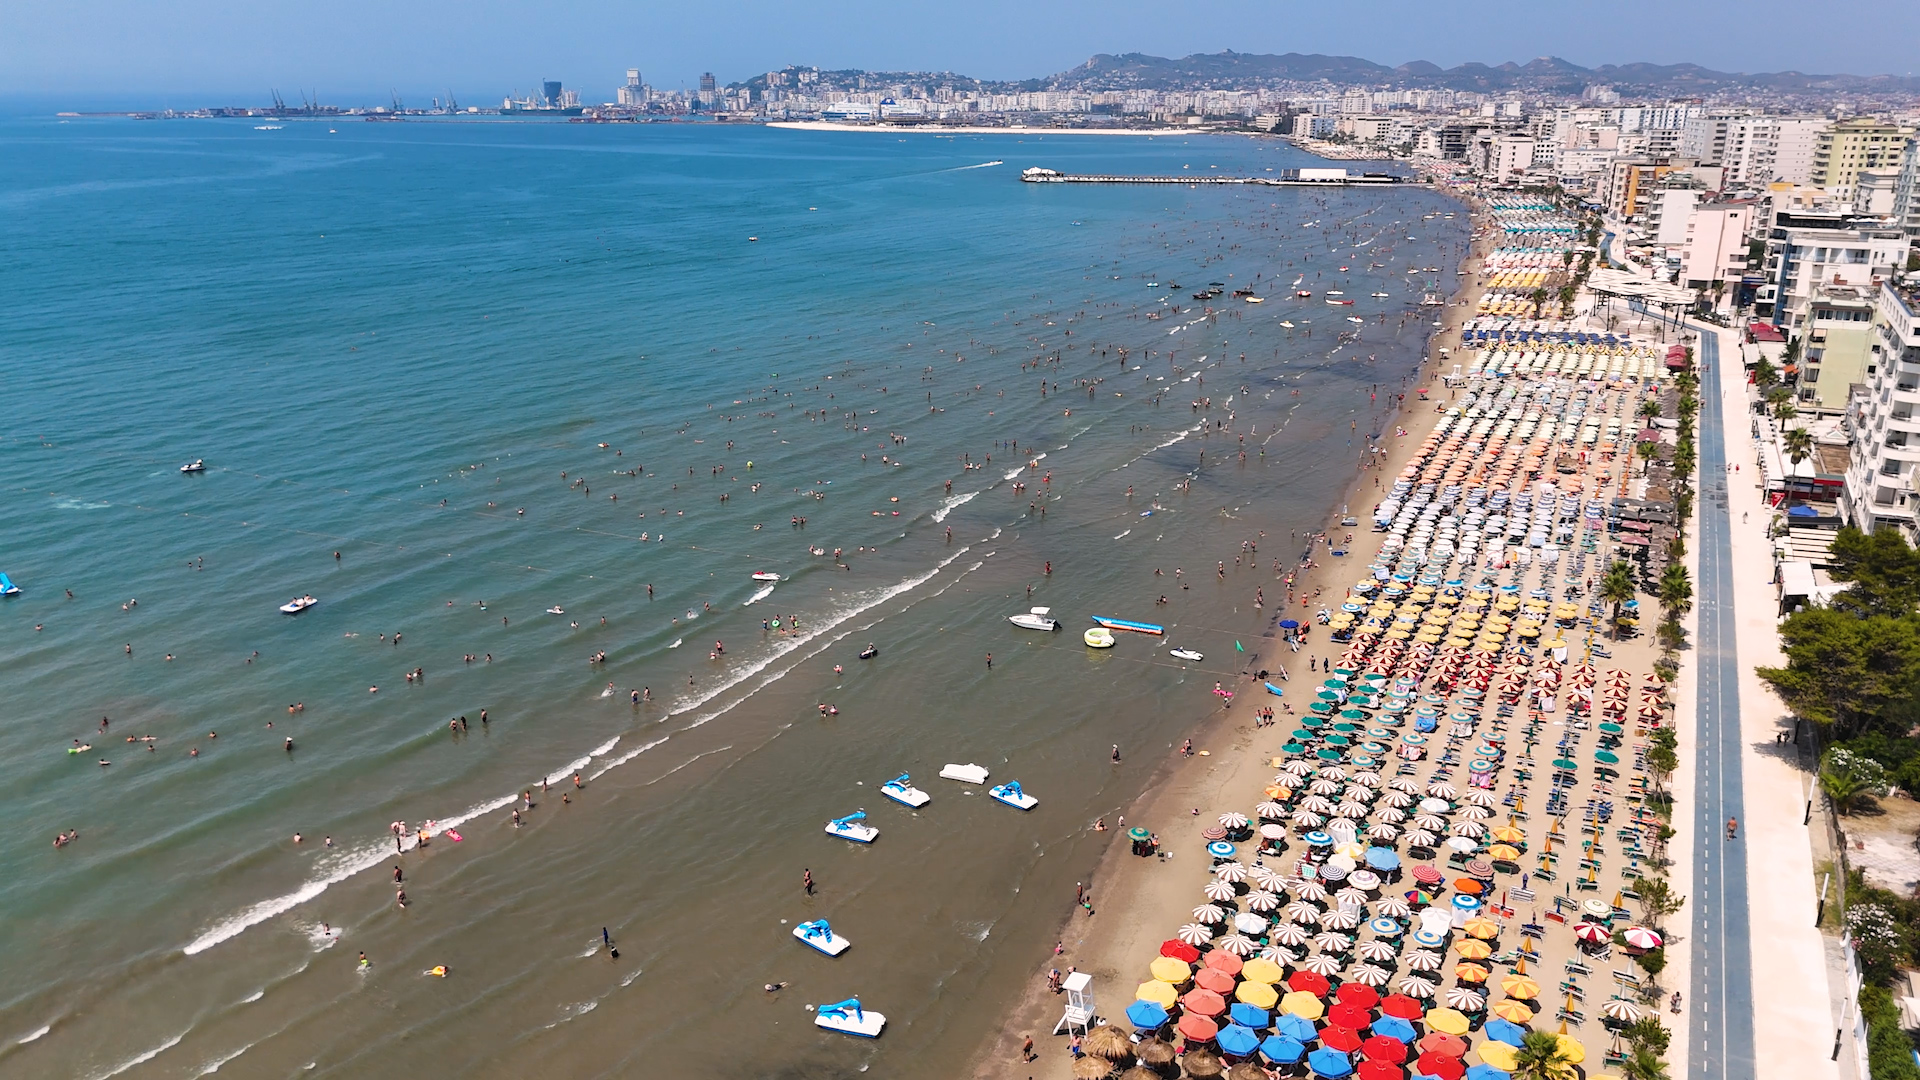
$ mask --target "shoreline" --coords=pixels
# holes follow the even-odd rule
[[[1101,923],[1078,922],[1078,910],[1059,920],[1057,938],[1067,950],[1036,965],[1000,1030],[985,1037],[967,1073],[979,1080],[1031,1080],[1035,1077],[1064,1080],[1072,1075],[1064,1042],[1048,1042],[1064,1000],[1046,989],[1046,971],[1056,966],[1092,974],[1100,1015],[1113,1018],[1124,1008],[1130,974],[1144,969],[1140,962],[1182,919],[1183,899],[1193,893],[1193,883],[1184,873],[1153,873],[1163,862],[1134,857],[1119,827],[1109,848],[1092,869],[1089,893],[1097,908],[1116,913]],[[1183,761],[1177,754],[1160,767],[1130,808],[1134,820],[1171,836],[1183,811],[1235,801],[1224,794],[1249,790],[1249,777],[1267,769],[1266,760],[1251,753],[1258,729],[1249,722],[1249,691],[1201,719],[1194,729],[1195,757]],[[1409,390],[1438,379],[1443,363],[1435,344],[1471,317],[1480,291],[1478,268],[1494,244],[1492,235],[1480,235],[1486,220],[1482,204],[1466,195],[1447,192],[1468,210],[1469,245],[1460,267],[1468,269],[1428,339],[1427,355],[1410,378]],[[1388,443],[1392,450],[1372,469],[1360,469],[1343,497],[1348,507],[1370,498],[1369,477],[1397,476],[1426,435],[1409,425],[1407,437]],[[1332,577],[1345,566],[1321,564],[1295,573],[1299,594],[1311,599],[1313,589],[1339,588]],[[1322,653],[1330,643],[1323,629],[1303,649]],[[1264,649],[1250,653],[1241,674],[1250,677],[1264,655]],[[1028,1036],[1035,1038],[1035,1060],[1020,1061],[1020,1047]],[[1338,527],[1337,507],[1327,508],[1328,533]],[[1405,401],[1394,415],[1403,424],[1412,418]],[[1281,648],[1280,638],[1263,636],[1260,641]],[[1267,615],[1253,629],[1267,635]],[[1281,711],[1277,723],[1292,715]]]
[[[946,135],[957,134],[980,135],[1010,135],[1045,134],[1107,136],[1229,135],[1241,133],[1206,130],[1108,128],[1072,128],[902,125],[843,123],[824,121],[769,121],[760,126],[787,130],[902,134],[907,133]]]

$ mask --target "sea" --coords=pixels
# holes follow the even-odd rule
[[[1452,291],[1469,230],[1464,207],[1433,188],[1023,184],[1021,169],[1215,178],[1325,164],[1273,138],[841,132],[710,124],[65,118],[44,114],[0,118],[1,569],[20,589],[0,602],[0,1077],[479,1076],[946,1077],[964,1069],[1051,955],[1073,896],[1172,750],[1258,670],[1285,665],[1272,631],[1307,532],[1332,528],[1370,447],[1397,437],[1395,408],[1435,330],[1423,294]],[[814,1007],[853,998],[888,1021],[872,1042],[817,1029]],[[1024,813],[937,773],[972,762],[1039,799]],[[1165,625],[1097,651],[1081,641],[1095,614]],[[853,945],[834,959],[794,939],[797,924],[823,918]],[[828,821],[861,812],[879,836],[866,845],[826,834]],[[901,773],[932,798],[915,811],[880,794]],[[1007,616],[1048,606],[1062,631],[1019,630]]]

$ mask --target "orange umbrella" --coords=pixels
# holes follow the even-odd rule
[[[1455,951],[1464,958],[1470,960],[1476,960],[1485,959],[1491,955],[1492,949],[1485,941],[1468,938],[1455,943]]]
[[[1467,934],[1475,938],[1488,939],[1498,936],[1500,928],[1494,920],[1483,917],[1476,917],[1468,920],[1463,928]]]
[[[1514,974],[1503,978],[1501,985],[1502,989],[1509,997],[1527,999],[1537,998],[1540,988],[1538,983],[1522,974]]]
[[[1512,999],[1504,999],[1493,1004],[1489,1009],[1495,1016],[1516,1024],[1524,1024],[1533,1018],[1534,1012],[1526,1003]]]
[[[1457,978],[1464,982],[1484,982],[1490,975],[1489,969],[1478,964],[1464,962],[1456,965],[1454,973]]]
[[[1195,973],[1194,982],[1196,986],[1208,991],[1223,995],[1231,994],[1236,981],[1231,975],[1212,967],[1206,967]]]

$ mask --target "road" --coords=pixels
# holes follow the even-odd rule
[[[1698,865],[1690,905],[1693,966],[1690,1000],[1685,1002],[1690,1028],[1687,1076],[1747,1080],[1755,1076],[1752,959],[1747,902],[1747,853],[1744,839],[1725,840],[1726,819],[1743,817],[1739,683],[1726,463],[1725,420],[1716,386],[1719,373],[1718,338],[1712,327],[1689,325],[1699,336],[1697,361],[1710,369],[1703,378],[1698,443],[1699,508],[1697,606],[1699,614],[1693,661],[1698,665],[1697,721],[1694,742],[1697,782],[1693,824]]]

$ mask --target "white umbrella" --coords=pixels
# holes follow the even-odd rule
[[[1381,801],[1388,807],[1403,808],[1409,805],[1414,801],[1413,796],[1403,791],[1389,791],[1381,797]]]
[[[1299,962],[1299,967],[1323,976],[1331,976],[1342,970],[1345,966],[1345,962],[1341,959],[1321,954],[1315,954]]]
[[[1307,787],[1311,793],[1310,797],[1322,797],[1337,794],[1340,790],[1340,784],[1334,781],[1321,779],[1312,781]]]
[[[1214,946],[1218,949],[1236,956],[1244,957],[1252,955],[1257,949],[1256,943],[1246,936],[1239,934],[1233,934],[1220,939]]]
[[[1276,802],[1267,801],[1259,804],[1255,808],[1258,816],[1264,819],[1275,820],[1283,819],[1287,812],[1285,807]]]
[[[1285,887],[1286,879],[1284,875],[1270,867],[1261,864],[1257,864],[1249,869],[1248,878],[1261,889],[1277,893],[1283,891]]]
[[[1212,939],[1213,933],[1209,927],[1198,923],[1192,923],[1181,926],[1176,933],[1176,937],[1183,942],[1197,947],[1208,942]]]
[[[1427,830],[1415,829],[1405,834],[1404,838],[1408,844],[1418,847],[1427,847],[1432,845],[1436,839],[1435,834]]]
[[[1493,807],[1497,800],[1491,792],[1481,789],[1475,789],[1467,792],[1464,797],[1465,801],[1480,807]]]
[[[1477,842],[1471,838],[1463,836],[1454,836],[1446,842],[1446,847],[1464,854],[1474,852],[1479,846]]]
[[[1282,767],[1282,772],[1286,773],[1294,781],[1309,774],[1313,771],[1312,765],[1304,760],[1295,760]]]
[[[1290,920],[1297,923],[1308,923],[1317,924],[1319,919],[1320,911],[1318,907],[1303,900],[1297,900],[1285,907],[1285,913]]]
[[[1445,996],[1446,1004],[1451,1008],[1467,1011],[1477,1011],[1484,1008],[1485,1002],[1484,996],[1478,992],[1461,987],[1449,988]]]
[[[1369,809],[1364,803],[1350,801],[1343,801],[1336,806],[1335,811],[1339,817],[1351,819],[1358,819],[1366,816]]]
[[[1298,954],[1292,950],[1275,945],[1269,945],[1261,949],[1259,956],[1276,963],[1290,964],[1298,961]]]
[[[1277,840],[1284,840],[1287,834],[1284,826],[1277,824],[1267,823],[1259,826],[1259,833],[1263,838]]]
[[[1250,911],[1261,912],[1270,912],[1280,907],[1281,897],[1275,893],[1264,891],[1256,891],[1249,894],[1246,899],[1246,906]]]
[[[1245,815],[1237,812],[1229,812],[1220,815],[1218,819],[1220,825],[1229,829],[1237,829],[1246,827],[1250,822],[1249,818]]]
[[[1357,918],[1364,914],[1364,906],[1369,900],[1366,889],[1356,884],[1350,884],[1338,892],[1335,898],[1340,907]],[[1354,877],[1370,872],[1358,870],[1353,872]]]
[[[1371,965],[1361,965],[1348,977],[1350,981],[1376,987],[1384,985],[1390,977],[1390,972],[1382,968]]]
[[[1314,945],[1323,952],[1344,952],[1351,948],[1352,942],[1349,936],[1329,931],[1316,935],[1313,939]]]
[[[1447,800],[1431,797],[1420,799],[1418,806],[1421,811],[1434,814],[1443,814],[1451,812],[1452,806]]]
[[[1430,980],[1413,975],[1409,975],[1399,980],[1396,984],[1396,989],[1409,996],[1421,998],[1431,998],[1435,991],[1435,984]]]
[[[1416,783],[1405,778],[1396,778],[1388,782],[1387,786],[1397,791],[1407,793],[1417,793],[1420,789]]]
[[[1245,880],[1247,873],[1247,868],[1238,861],[1223,863],[1215,867],[1213,871],[1216,879],[1229,882],[1239,882]]]
[[[1405,961],[1409,968],[1421,971],[1437,971],[1444,960],[1439,954],[1429,951],[1421,950],[1409,954]]]
[[[1405,900],[1395,897],[1382,900],[1375,904],[1374,910],[1377,914],[1390,917],[1401,918],[1408,917],[1411,913],[1411,907]]]
[[[1232,926],[1241,933],[1251,935],[1258,935],[1267,929],[1268,921],[1259,915],[1248,913],[1242,913],[1233,917]]]
[[[1299,801],[1296,810],[1321,814],[1330,813],[1335,805],[1328,799],[1320,795],[1311,795]]]
[[[1364,803],[1370,803],[1379,794],[1374,789],[1350,782],[1343,793],[1343,799]]]
[[[1415,815],[1412,819],[1413,824],[1418,828],[1431,831],[1438,831],[1446,828],[1446,821],[1442,818],[1432,814],[1423,813]]]
[[[1233,900],[1237,895],[1237,890],[1233,884],[1223,880],[1216,879],[1207,882],[1203,887],[1203,891],[1210,900],[1225,902]]]
[[[1317,921],[1321,927],[1329,929],[1352,929],[1357,927],[1359,920],[1349,911],[1339,908],[1335,908],[1322,913]]]
[[[1476,821],[1465,820],[1454,823],[1450,828],[1450,832],[1457,837],[1478,837],[1486,834],[1486,826]]]
[[[1615,998],[1604,1002],[1601,1007],[1603,1014],[1610,1018],[1630,1023],[1640,1020],[1644,1014],[1640,1006],[1630,1001]]]
[[[1303,879],[1293,886],[1291,890],[1293,894],[1303,900],[1318,901],[1324,901],[1327,896],[1327,890],[1320,882],[1310,879]]]
[[[1319,769],[1316,774],[1321,779],[1337,781],[1344,780],[1347,776],[1346,771],[1340,767],[1330,765]]]
[[[1492,811],[1485,807],[1469,805],[1462,808],[1460,812],[1463,818],[1470,820],[1482,821],[1491,816]]]
[[[1367,960],[1386,961],[1394,959],[1397,954],[1393,946],[1383,941],[1374,940],[1360,943],[1355,950],[1360,957]]]
[[[1382,823],[1397,824],[1405,820],[1407,816],[1403,810],[1390,806],[1384,806],[1376,812],[1376,818]]]
[[[1311,828],[1317,828],[1323,824],[1325,820],[1320,814],[1306,810],[1302,810],[1292,814],[1292,820],[1295,825]]]
[[[1306,944],[1311,937],[1306,930],[1296,925],[1283,925],[1274,929],[1269,935],[1270,940],[1281,944],[1297,946]]]
[[[1398,834],[1399,830],[1395,825],[1382,823],[1371,826],[1367,831],[1367,835],[1370,839],[1392,841]]]
[[[1227,910],[1215,904],[1205,904],[1192,909],[1192,918],[1199,923],[1214,924],[1223,921],[1227,916]]]
[[[1442,781],[1429,784],[1425,790],[1428,795],[1448,799],[1454,798],[1457,793],[1456,789],[1452,784]]]
[[[1355,773],[1348,779],[1352,782],[1371,787],[1378,787],[1382,780],[1377,773],[1370,771],[1361,771]]]

